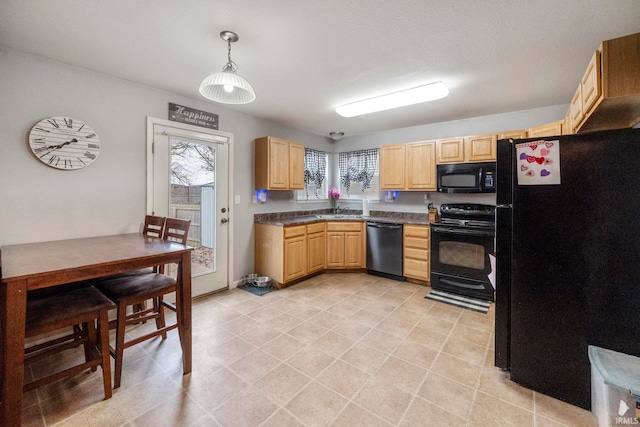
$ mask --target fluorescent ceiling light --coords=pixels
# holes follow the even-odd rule
[[[376,97],[340,106],[335,109],[338,114],[344,117],[351,117],[420,103],[435,100],[447,96],[449,92],[444,83],[440,82],[429,84],[397,92]]]

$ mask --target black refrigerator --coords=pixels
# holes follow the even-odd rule
[[[510,372],[510,379],[530,389],[587,409],[591,408],[590,367],[587,347],[593,345],[640,357],[640,128],[531,139],[498,141],[496,212],[496,252],[495,365]]]

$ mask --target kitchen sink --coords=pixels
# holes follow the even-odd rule
[[[316,218],[323,219],[357,219],[362,218],[362,215],[358,215],[354,214],[353,215],[345,214],[322,214],[320,215],[316,215]]]

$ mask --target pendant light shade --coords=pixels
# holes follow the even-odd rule
[[[238,67],[231,59],[231,43],[239,40],[238,35],[230,31],[224,31],[220,33],[220,37],[228,43],[228,62],[223,68],[221,72],[215,73],[204,79],[200,86],[199,91],[204,97],[219,103],[230,104],[245,104],[253,102],[256,97],[254,89],[249,82],[236,73]]]

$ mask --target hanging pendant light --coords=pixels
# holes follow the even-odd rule
[[[204,97],[219,103],[232,104],[245,104],[253,102],[256,97],[255,92],[250,83],[236,73],[238,66],[231,59],[231,43],[239,40],[238,35],[231,31],[224,31],[220,33],[220,37],[228,43],[228,62],[223,68],[221,72],[215,73],[207,77],[200,85],[199,91]]]

